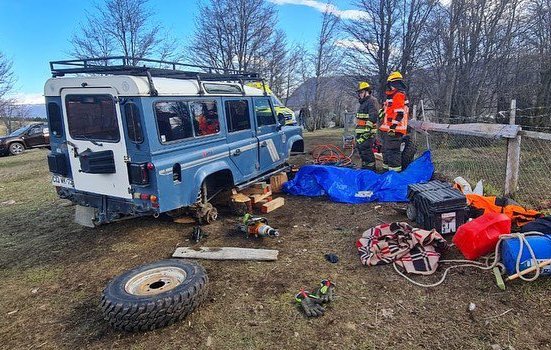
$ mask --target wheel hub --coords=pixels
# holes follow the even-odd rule
[[[132,277],[125,285],[125,291],[130,294],[140,296],[145,296],[156,295],[170,290],[181,284],[186,278],[186,273],[183,269],[175,267],[163,267],[149,270],[140,273]]]

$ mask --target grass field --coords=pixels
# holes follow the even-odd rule
[[[321,348],[354,349],[490,349],[497,344],[504,349],[551,349],[551,278],[542,278],[533,283],[512,282],[504,292],[497,289],[492,273],[472,269],[454,270],[443,285],[432,289],[415,287],[398,276],[391,266],[367,267],[360,265],[354,243],[364,230],[380,223],[406,219],[388,204],[349,205],[333,203],[323,198],[285,197],[287,205],[267,215],[271,223],[281,231],[278,239],[253,240],[228,235],[238,221],[237,217],[223,211],[220,220],[204,228],[209,236],[202,244],[206,246],[233,246],[278,249],[280,253],[277,263],[201,261],[210,277],[209,299],[183,322],[155,331],[131,334],[115,331],[103,320],[98,304],[101,291],[111,278],[137,265],[169,257],[176,246],[189,246],[192,225],[177,224],[161,219],[143,218],[107,225],[94,229],[80,227],[72,222],[73,208],[57,198],[48,174],[45,150],[33,150],[20,156],[0,158],[0,343],[4,349],[107,349],[317,349]],[[320,319],[305,319],[295,306],[292,298],[300,287],[312,287],[328,275],[336,282],[338,298]],[[335,130],[306,134],[307,147],[330,142],[340,144],[340,135]],[[336,265],[324,261],[324,253],[337,253],[341,260]],[[419,279],[426,282],[438,280],[439,274]],[[445,258],[459,258],[455,247]],[[294,162],[305,163],[309,156],[301,156]],[[469,303],[477,304],[474,311],[468,312]]]

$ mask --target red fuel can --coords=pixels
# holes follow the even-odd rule
[[[455,235],[452,240],[455,245],[467,259],[474,260],[493,251],[499,239],[499,235],[511,233],[511,219],[506,215],[498,213],[487,213],[459,227]]]

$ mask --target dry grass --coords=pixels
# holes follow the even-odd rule
[[[496,287],[491,274],[473,270],[454,271],[443,286],[432,289],[414,287],[396,275],[391,267],[368,268],[360,265],[354,244],[362,231],[383,221],[404,220],[402,216],[386,205],[349,205],[332,203],[322,198],[286,197],[286,205],[267,216],[283,235],[278,239],[253,240],[227,235],[238,219],[225,213],[221,220],[204,228],[209,234],[203,246],[233,246],[274,248],[280,250],[280,259],[274,263],[202,261],[210,277],[210,299],[185,321],[167,328],[145,333],[129,334],[114,331],[103,321],[97,303],[102,289],[110,278],[136,265],[169,257],[176,246],[190,245],[191,226],[150,218],[137,219],[92,229],[83,228],[72,223],[72,207],[62,206],[50,184],[45,159],[46,151],[35,150],[18,157],[0,157],[0,202],[13,199],[17,204],[0,206],[0,313],[0,341],[5,349],[51,348],[130,349],[205,349],[209,336],[212,349],[314,349],[318,348],[359,349],[391,348],[412,349],[489,349],[492,344],[519,349],[544,349],[550,347],[551,279],[543,278],[532,284],[512,283],[504,293]],[[321,319],[306,319],[297,310],[291,299],[301,286],[312,287],[327,275],[336,280],[338,297]],[[331,142],[341,144],[339,132],[323,131],[306,135],[308,145]],[[322,254],[334,252],[342,259],[336,264],[326,263]],[[470,301],[478,305],[473,313],[467,311]],[[509,309],[513,309],[501,318],[490,318]],[[296,161],[303,162],[309,158],[305,155]]]

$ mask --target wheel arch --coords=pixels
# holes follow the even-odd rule
[[[195,175],[193,183],[196,185],[196,190],[192,192],[192,196],[189,202],[193,204],[200,193],[202,184],[207,180],[207,187],[209,191],[215,189],[225,187],[226,184],[232,186],[235,184],[234,179],[236,178],[231,168],[223,161],[219,161],[204,166],[198,169]]]
[[[291,137],[288,142],[289,146],[289,155],[294,152],[303,153],[304,151],[304,139],[298,135],[294,135],[296,136]]]

